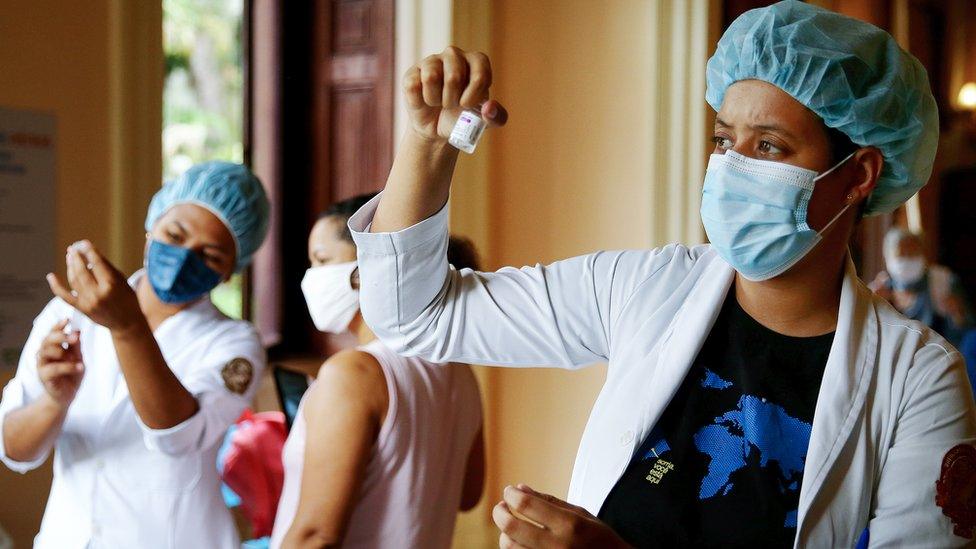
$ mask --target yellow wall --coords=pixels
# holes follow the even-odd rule
[[[105,183],[110,169],[109,148],[109,127],[108,2],[77,3],[21,1],[13,0],[0,3],[0,62],[4,83],[0,88],[0,106],[40,110],[55,114],[57,118],[57,187],[58,249],[83,234],[103,245],[109,241],[109,187]],[[52,258],[59,255],[51,249]]]
[[[71,2],[52,0],[4,0],[0,5],[0,106],[51,112],[57,117],[57,228],[55,249],[49,250],[53,265],[63,268],[63,249],[69,242],[87,237],[106,252],[110,259],[127,271],[140,265],[142,233],[141,224],[149,194],[160,183],[160,135],[162,62],[161,45],[161,9],[159,3],[106,0]],[[0,466],[0,523],[13,537],[18,547],[28,547],[37,529],[50,482],[50,466],[22,477]],[[13,372],[0,370],[0,384],[5,384]]]
[[[487,133],[474,156],[461,155],[452,192],[451,230],[472,238],[479,247],[487,269],[552,261],[605,248],[647,247],[652,244],[651,75],[652,41],[648,31],[651,3],[638,0],[605,4],[583,1],[456,0],[453,15],[453,43],[466,50],[487,51],[491,57],[495,84],[491,93],[510,110],[509,126]],[[605,377],[605,366],[599,365],[577,372],[543,369],[478,368],[485,404],[488,468],[486,495],[477,509],[460,517],[454,543],[458,547],[497,547],[497,533],[489,516],[505,485],[522,482],[565,498],[582,428]]]
[[[492,55],[495,95],[510,111],[510,124],[492,135],[490,169],[490,260],[497,266],[543,263],[600,249],[647,247],[651,244],[651,132],[645,121],[650,120],[650,73],[642,64],[650,58],[649,2],[637,0],[612,3],[504,0],[492,3]],[[553,370],[495,370],[491,411],[495,423],[491,495],[496,498],[503,485],[520,482],[565,497],[582,428],[605,376],[604,366],[573,372]]]

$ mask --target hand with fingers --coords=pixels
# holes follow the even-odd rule
[[[525,485],[509,486],[504,489],[503,500],[496,505],[492,511],[493,519],[501,531],[499,544],[502,549],[543,548],[585,548],[598,547],[602,549],[631,548],[612,529],[584,509],[566,502],[548,494],[539,493]]]
[[[888,301],[892,301],[892,292],[890,288],[891,279],[889,275],[886,271],[882,271],[867,285],[871,290],[882,298]]]
[[[438,212],[447,201],[460,147],[450,145],[451,133],[463,109],[477,110],[490,128],[504,125],[508,117],[507,111],[498,101],[488,98],[492,82],[492,72],[488,57],[481,53],[466,52],[451,46],[440,54],[429,56],[406,71],[403,77],[403,90],[409,121],[371,224],[371,232],[395,232],[414,225]]]
[[[53,273],[47,275],[47,280],[53,293],[97,323],[114,331],[127,329],[146,319],[143,315],[135,293],[124,276],[101,255],[88,240],[84,240],[71,245],[68,249],[66,257],[68,288]]]
[[[496,101],[489,99],[489,90],[492,83],[492,74],[489,58],[481,52],[466,52],[452,45],[439,54],[429,56],[406,72],[403,79],[404,92],[412,128],[417,135],[431,141],[446,141],[462,109],[467,108],[479,111],[483,119],[491,126],[501,126],[506,123],[508,115],[504,107]]]
[[[65,334],[65,329],[68,324],[66,319],[54,326],[42,343],[37,355],[37,372],[48,396],[61,410],[66,410],[73,401],[82,381],[85,370],[80,351],[79,342],[79,333],[74,331]]]

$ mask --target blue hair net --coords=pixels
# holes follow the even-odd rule
[[[777,86],[818,115],[826,125],[847,135],[856,146],[877,146],[884,158],[884,166],[876,187],[866,204],[865,215],[889,212],[904,202],[926,183],[931,172],[938,141],[938,112],[925,70],[918,60],[900,48],[889,34],[870,24],[795,0],[789,0],[746,12],[732,23],[719,41],[716,52],[707,63],[707,102],[718,112],[729,86],[738,81],[754,78]]]
[[[189,203],[204,207],[216,215],[229,230],[235,241],[237,258],[234,271],[239,271],[249,264],[253,254],[262,244],[267,233],[270,206],[262,184],[250,170],[242,165],[228,162],[212,161],[193,166],[178,178],[165,184],[155,195],[150,204],[145,223],[146,230],[151,231],[157,220],[175,205]]]

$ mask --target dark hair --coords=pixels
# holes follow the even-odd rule
[[[835,128],[826,127],[826,131],[830,149],[832,163],[836,164],[860,148],[859,146],[852,142],[848,136],[839,130]]]
[[[847,157],[860,148],[845,134],[838,129],[825,126],[831,157],[831,164],[835,165]],[[860,221],[864,216],[868,201],[866,200],[859,205],[856,217],[856,223]]]
[[[471,240],[465,237],[457,236],[450,236],[448,244],[447,258],[449,263],[453,265],[457,270],[468,268],[475,270],[480,270],[478,253],[474,245]]]
[[[355,213],[370,200],[375,197],[378,193],[374,192],[360,195],[337,202],[333,204],[320,213],[317,220],[334,217],[342,220],[342,228],[339,235],[342,239],[353,242],[351,234],[346,223],[349,219]]]
[[[360,195],[333,204],[318,215],[318,220],[335,217],[343,222],[339,235],[343,239],[354,243],[347,224],[348,219],[378,194],[374,192]],[[476,248],[470,239],[458,236],[450,236],[447,253],[448,261],[458,269],[469,268],[475,270],[479,270],[479,258]]]

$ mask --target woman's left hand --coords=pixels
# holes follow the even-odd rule
[[[539,493],[524,485],[516,487],[509,486],[504,489],[503,500],[495,506],[492,513],[494,521],[501,531],[499,546],[504,549],[512,548],[516,549],[541,547],[568,548],[598,547],[611,549],[632,547],[625,542],[609,527],[584,509],[547,494]]]
[[[65,287],[55,274],[47,274],[47,280],[53,293],[97,323],[114,331],[126,329],[136,325],[144,318],[135,293],[124,276],[101,255],[88,240],[83,240],[69,246],[66,257],[68,283],[70,290]]]

